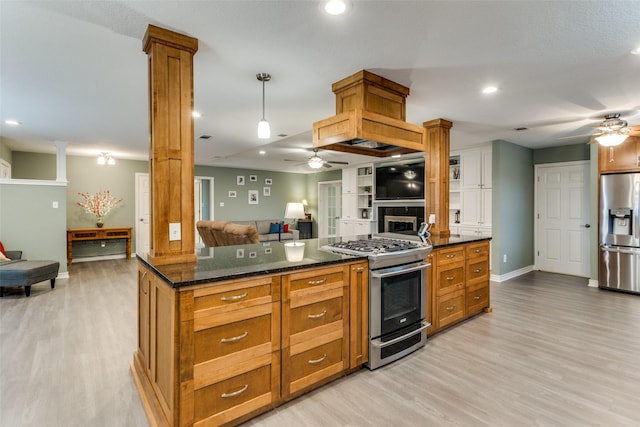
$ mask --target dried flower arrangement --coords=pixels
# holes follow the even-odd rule
[[[118,203],[122,202],[123,198],[116,198],[111,195],[109,190],[100,190],[99,192],[94,194],[78,192],[78,193],[85,201],[75,203],[87,212],[96,216],[98,220],[98,227],[102,226],[103,217],[107,215]]]

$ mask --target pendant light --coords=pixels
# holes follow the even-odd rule
[[[271,77],[269,73],[260,73],[256,75],[258,80],[262,82],[262,118],[259,123],[257,132],[259,139],[270,139],[270,126],[268,122],[265,118],[265,82],[270,81]]]

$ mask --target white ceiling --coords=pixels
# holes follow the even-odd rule
[[[141,40],[149,23],[198,38],[200,47],[194,58],[195,108],[204,115],[195,121],[195,164],[309,172],[309,167],[282,159],[304,160],[310,156],[312,122],[332,116],[336,109],[331,84],[363,68],[411,88],[407,103],[407,121],[417,124],[440,117],[453,121],[451,140],[453,149],[499,139],[532,148],[586,143],[605,113],[620,112],[630,125],[640,125],[640,56],[629,53],[640,46],[640,3],[636,1],[353,1],[353,9],[345,16],[331,17],[321,11],[319,1],[186,1],[0,1],[0,130],[4,143],[15,151],[55,152],[54,140],[68,141],[67,154],[93,156],[106,150],[117,158],[146,159],[148,150],[147,64]],[[257,139],[256,128],[261,117],[262,87],[255,74],[269,72],[273,79],[266,84],[266,117],[271,124],[273,138],[265,143]],[[347,160],[354,164],[370,159],[321,150],[326,160]],[[488,84],[500,87],[496,94],[483,95],[480,90]],[[21,120],[22,126],[7,126],[4,119]],[[213,136],[207,142],[198,138],[205,134]],[[530,129],[518,132],[516,126]]]

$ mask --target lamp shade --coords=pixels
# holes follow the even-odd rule
[[[284,218],[289,219],[304,218],[305,216],[303,203],[292,202],[288,202],[285,209]]]
[[[600,145],[607,147],[616,146],[620,144],[625,141],[628,135],[623,133],[611,132],[613,133],[606,133],[602,135],[595,138]]]
[[[258,127],[258,131],[257,131],[259,140],[260,139],[269,139],[270,137],[270,126],[267,120],[263,119],[259,122]]]

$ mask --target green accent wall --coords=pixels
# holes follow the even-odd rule
[[[594,144],[590,144],[580,143],[582,144],[577,144],[537,149],[533,151],[533,164],[542,164],[575,161],[590,160],[591,156],[590,147]]]
[[[14,151],[12,155],[12,179],[52,180],[57,180],[56,154],[37,153]]]
[[[31,184],[15,183],[0,183],[0,239],[7,250],[23,250],[23,259],[46,260],[54,260],[60,262],[59,272],[67,272],[66,251],[66,189],[64,183]],[[53,208],[53,202],[58,202],[58,208]]]
[[[492,142],[492,258],[493,274],[500,275],[534,265],[534,175],[533,150],[504,141],[499,141]],[[507,254],[507,263],[503,262],[503,254]]]

